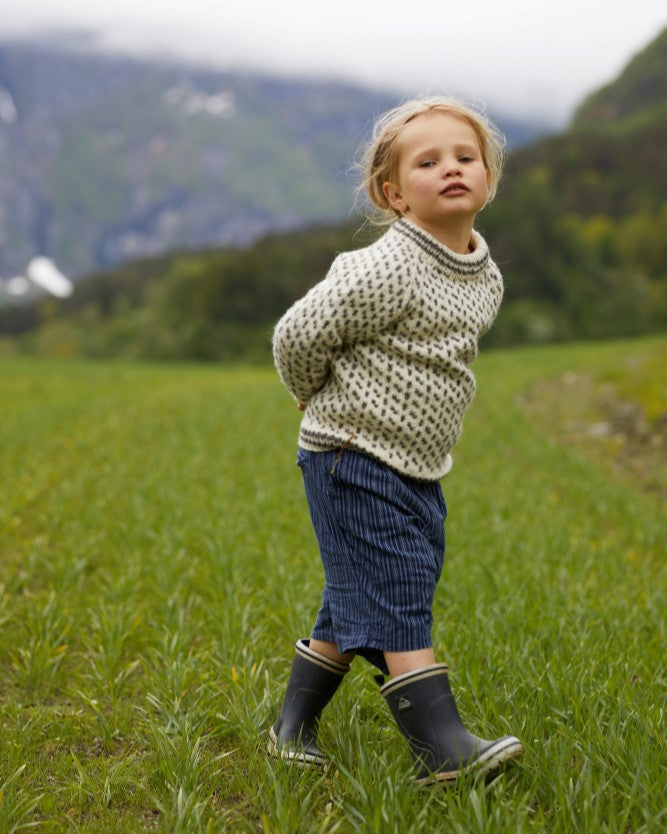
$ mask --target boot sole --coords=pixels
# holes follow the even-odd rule
[[[324,767],[329,764],[328,760],[324,756],[308,753],[304,751],[292,749],[279,749],[277,742],[278,741],[273,728],[269,728],[269,733],[268,752],[272,756],[304,766],[313,766]]]
[[[500,741],[497,745],[489,748],[470,764],[458,770],[439,772],[429,776],[417,779],[417,784],[425,786],[441,783],[452,783],[464,775],[471,774],[478,776],[484,776],[500,768],[511,759],[520,757],[524,750],[523,746],[517,738],[511,737]]]

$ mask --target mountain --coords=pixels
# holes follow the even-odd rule
[[[492,338],[504,341],[630,335],[667,326],[667,72],[667,32],[666,28],[609,84],[589,95],[577,110],[568,131],[539,140],[512,153],[499,197],[480,217],[481,228],[491,242],[494,255],[507,275],[506,303],[501,321]]]
[[[213,71],[182,64],[76,52],[39,43],[0,42],[0,279],[19,273],[34,255],[47,256],[70,278],[124,262],[130,258],[184,248],[247,243],[266,232],[346,218],[354,197],[349,171],[354,152],[376,114],[398,102],[396,95],[345,84]],[[511,143],[524,142],[539,132],[541,126],[497,116]]]
[[[478,216],[478,225],[504,275],[506,291],[498,321],[485,338],[488,345],[635,335],[667,329],[667,113],[661,98],[667,79],[664,32],[611,83],[587,98],[566,131],[511,151],[498,198]],[[160,359],[267,359],[270,328],[287,306],[324,275],[335,252],[365,245],[377,230],[361,229],[358,221],[263,236],[248,246],[166,254],[158,258],[135,260],[80,281],[70,298],[52,299],[0,315],[0,336],[18,338],[20,348],[56,355],[127,356]]]

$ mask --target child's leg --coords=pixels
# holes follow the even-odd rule
[[[434,664],[435,660],[433,647],[429,647],[424,649],[405,652],[384,652],[385,660],[390,674],[392,678]]]
[[[309,647],[315,652],[337,662],[345,665],[349,665],[355,657],[355,652],[349,652],[342,654],[338,651],[337,645],[334,643],[322,641],[311,638],[309,642]]]
[[[424,649],[405,652],[383,652],[391,678],[434,664],[435,660],[434,652],[432,646]],[[349,665],[355,657],[355,652],[340,653],[335,643],[322,641],[311,638],[309,642],[310,648],[317,653],[342,664]]]

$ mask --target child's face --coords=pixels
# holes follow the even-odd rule
[[[393,208],[437,237],[441,237],[453,228],[460,228],[462,223],[473,223],[476,213],[485,205],[488,194],[488,178],[477,136],[472,126],[464,120],[451,114],[436,110],[419,115],[403,128],[398,138],[398,158],[396,182],[386,182],[383,187],[385,195]]]

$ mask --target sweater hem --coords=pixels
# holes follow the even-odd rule
[[[358,438],[353,434],[346,437],[302,428],[299,434],[299,445],[306,450],[316,452],[339,451],[343,452],[348,449],[371,458],[401,476],[425,483],[439,482],[451,471],[452,465],[451,453],[447,453],[441,469],[435,470],[431,473],[424,474],[419,470],[398,465],[388,456],[384,456],[376,451],[373,447],[364,445],[363,438]]]

